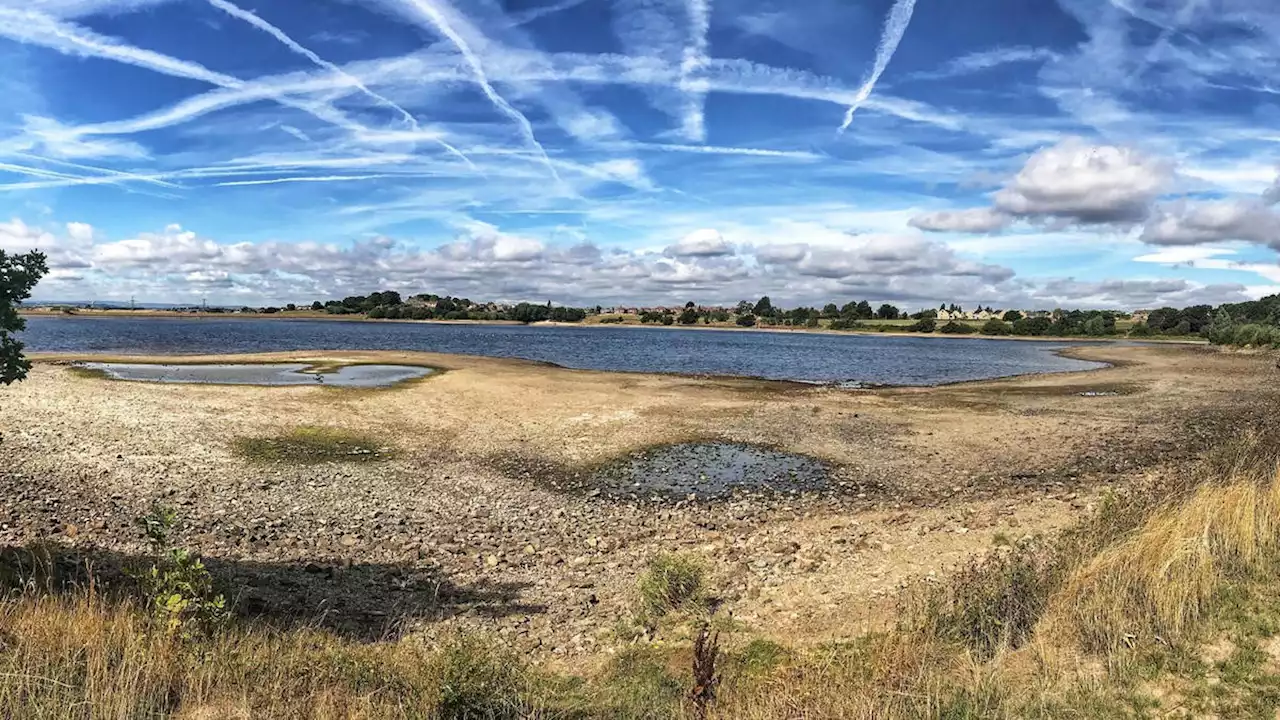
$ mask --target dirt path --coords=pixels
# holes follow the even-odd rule
[[[728,609],[750,629],[795,641],[846,638],[878,619],[900,584],[945,572],[995,542],[1062,527],[1080,516],[1105,488],[1176,469],[1224,438],[1269,417],[1276,406],[1275,369],[1266,357],[1217,353],[1203,348],[1107,345],[1072,351],[1116,366],[1103,370],[922,389],[851,391],[779,383],[575,371],[518,361],[413,353],[284,353],[240,358],[425,363],[447,371],[429,380],[386,391],[173,385],[118,382],[83,376],[44,357],[26,382],[0,392],[0,545],[53,537],[121,561],[141,551],[132,521],[156,498],[178,506],[184,519],[182,541],[204,551],[214,572],[241,589],[242,608],[287,622],[298,617],[371,638],[404,616],[421,632],[436,633],[459,624],[491,628],[532,649],[570,658],[589,656],[611,643],[616,618],[627,611],[637,575],[655,551],[702,554],[719,577]],[[759,444],[829,460],[851,484],[843,494],[687,503],[620,502],[548,488],[554,478],[643,447],[695,439],[719,439]],[[398,453],[386,462],[300,466],[251,463],[232,452],[235,437],[274,435],[299,426],[337,426],[379,438]]]

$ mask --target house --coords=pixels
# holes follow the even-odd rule
[[[1144,310],[1136,310],[1132,313],[1131,318],[1134,324],[1146,324],[1152,311],[1143,309]]]

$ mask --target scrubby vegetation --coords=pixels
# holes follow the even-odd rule
[[[1178,707],[1199,716],[1272,717],[1280,705],[1280,593],[1273,581],[1280,564],[1280,478],[1275,469],[1276,443],[1269,437],[1207,459],[1199,471],[1107,498],[1094,515],[1061,535],[1004,542],[945,581],[905,591],[897,627],[852,642],[788,648],[714,614],[712,568],[693,556],[656,556],[636,586],[636,611],[648,624],[644,631],[620,636],[616,654],[600,668],[575,677],[540,670],[494,637],[458,634],[427,644],[409,637],[365,644],[313,629],[283,629],[217,613],[168,612],[169,606],[222,607],[198,560],[170,544],[171,512],[157,507],[139,526],[153,542],[152,578],[172,572],[174,582],[139,581],[123,585],[64,585],[42,577],[40,569],[62,567],[33,553],[7,553],[0,568],[8,592],[0,602],[0,717],[545,718],[965,718],[1159,717]]]
[[[369,461],[389,458],[392,450],[373,438],[336,428],[307,426],[296,428],[280,435],[260,437],[243,437],[233,440],[233,448],[238,455],[252,461],[309,464],[339,461]]]

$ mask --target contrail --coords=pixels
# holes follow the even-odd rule
[[[405,0],[415,9],[424,16],[436,30],[454,45],[473,74],[475,83],[494,106],[519,126],[527,142],[537,150],[551,174],[558,182],[562,182],[543,146],[538,142],[529,119],[499,95],[490,83],[478,57],[468,43],[453,27],[439,6],[432,0]]]
[[[711,0],[687,0],[687,9],[689,14],[691,42],[685,49],[681,66],[680,86],[687,94],[683,119],[683,134],[692,140],[703,141],[706,136],[704,107],[707,85],[706,80],[694,81],[691,77],[707,67],[709,60],[708,54],[709,48],[708,36],[710,27]]]
[[[905,33],[912,17],[917,0],[897,0],[891,10],[886,22],[872,71],[857,93],[852,104],[848,109],[838,132],[843,133],[850,125],[856,112],[860,106],[871,94],[880,77],[886,69]]]
[[[368,175],[324,176],[314,176],[292,177],[258,180],[234,181],[215,183],[214,187],[252,186],[300,182],[327,182],[356,181],[397,177],[396,175],[380,174],[370,174]]]
[[[367,87],[362,81],[331,62],[324,59],[312,51],[298,43],[277,27],[264,20],[254,13],[243,9],[226,0],[208,0],[212,6],[269,34],[294,52],[307,58],[317,65],[351,82],[356,88],[375,101],[397,112],[415,130],[420,129],[419,124],[411,113],[393,101]],[[463,161],[474,169],[472,162],[457,148],[441,139],[435,139],[443,148]]]

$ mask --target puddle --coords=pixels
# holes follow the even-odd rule
[[[644,498],[656,496],[671,499],[684,499],[692,495],[699,499],[716,499],[738,494],[790,494],[827,489],[830,469],[824,462],[807,457],[736,443],[713,442],[673,445],[639,452],[596,471],[587,480],[585,486],[610,496]]]
[[[99,371],[111,378],[119,380],[170,383],[221,384],[277,386],[317,385],[350,388],[369,388],[386,387],[402,382],[427,376],[434,371],[429,367],[396,365],[352,365],[325,372],[306,372],[314,365],[302,363],[176,365],[172,364],[84,363],[77,366],[88,370]]]

